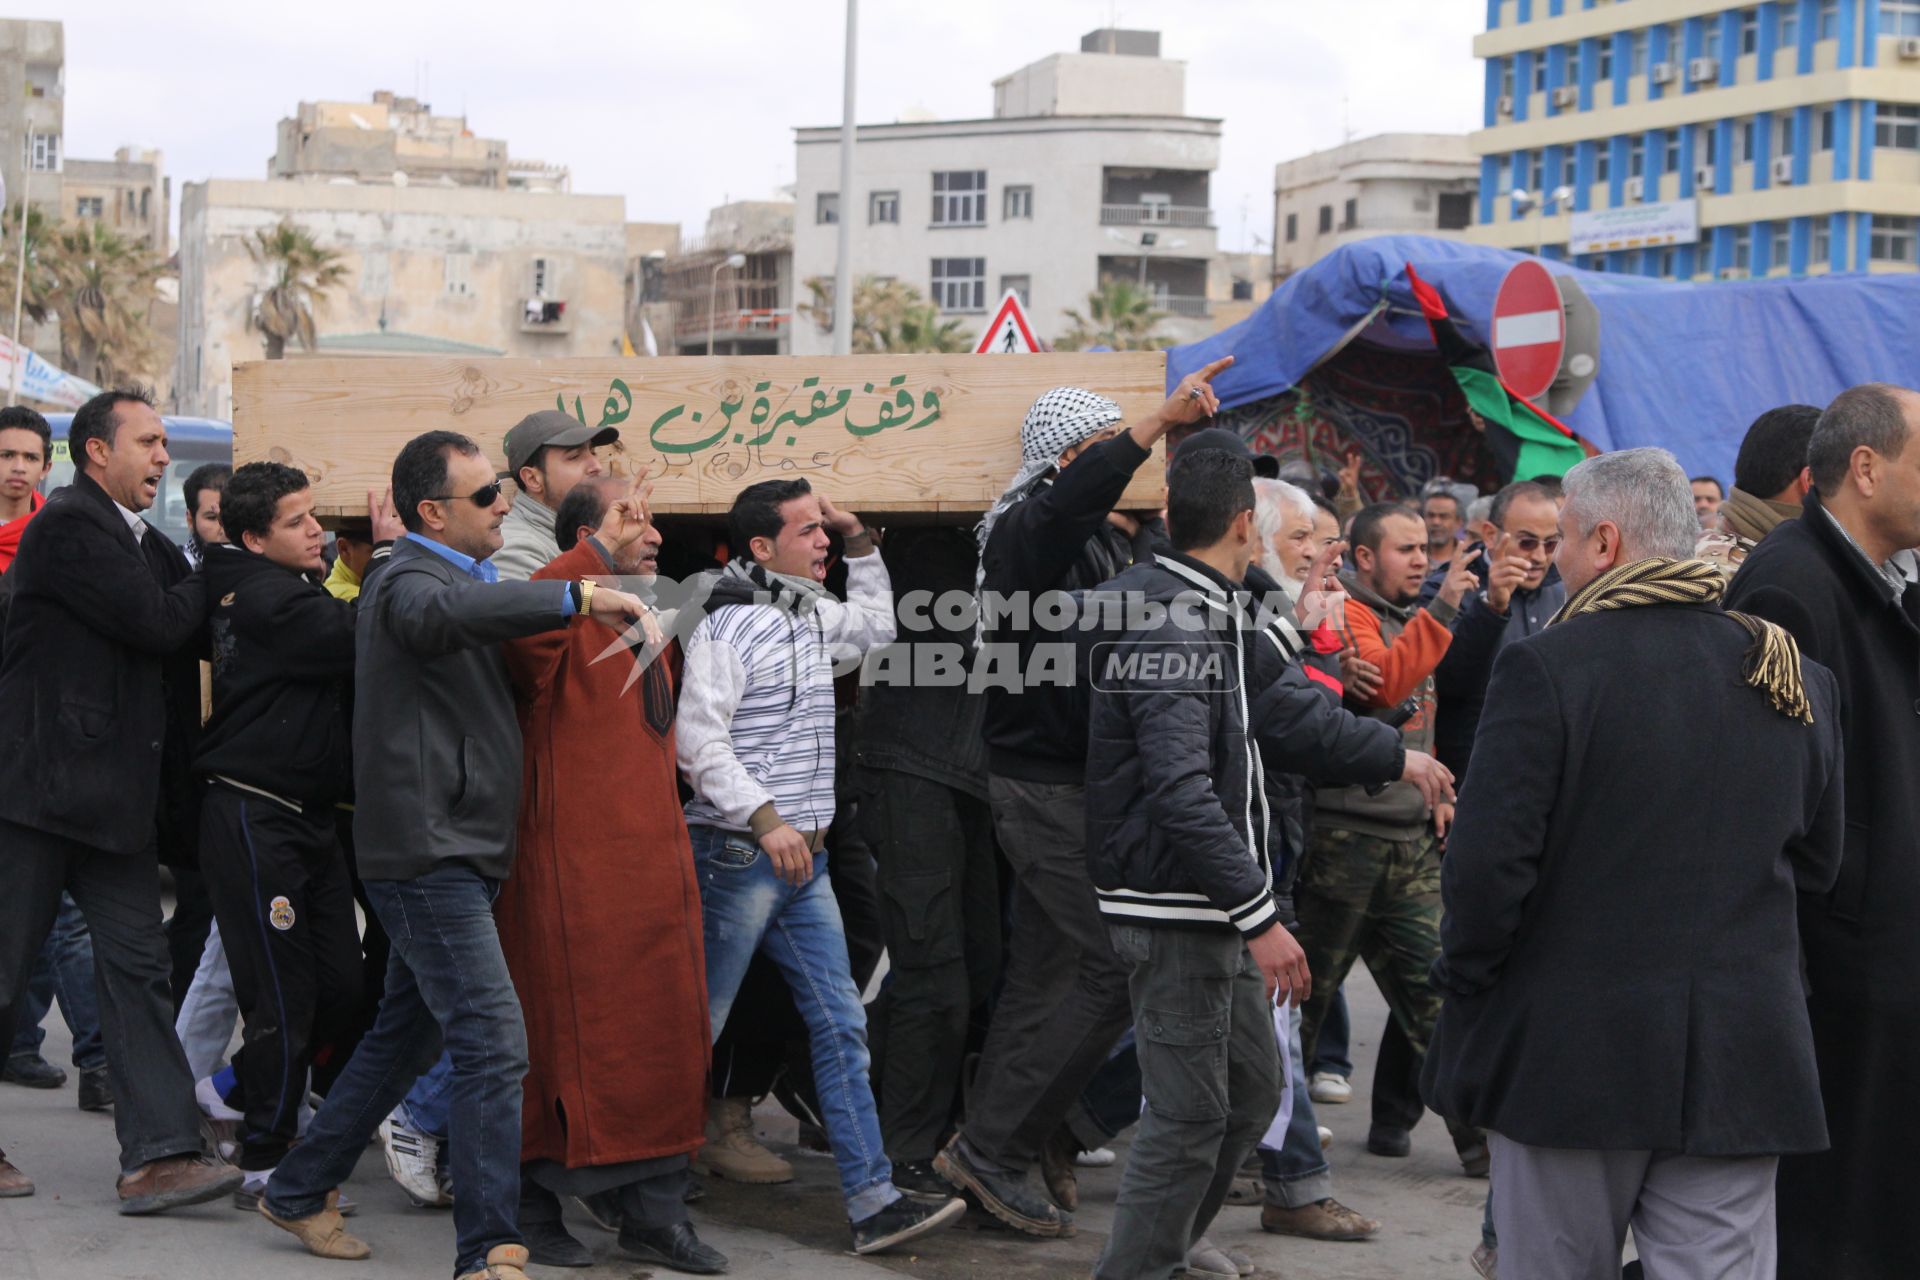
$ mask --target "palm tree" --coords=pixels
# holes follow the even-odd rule
[[[1069,310],[1066,314],[1073,327],[1053,345],[1059,350],[1078,350],[1102,344],[1118,350],[1157,350],[1172,346],[1173,339],[1155,334],[1154,330],[1167,314],[1154,309],[1151,296],[1131,281],[1110,277],[1101,282],[1099,289],[1088,296],[1087,314]]]
[[[79,377],[107,386],[118,385],[137,375],[150,375],[155,345],[148,317],[155,284],[164,269],[162,261],[145,245],[126,239],[99,222],[84,221],[72,226],[57,226],[40,256],[52,291],[46,307],[58,317],[62,365]]]
[[[27,213],[25,273],[21,276],[23,313],[36,324],[45,324],[53,313],[51,301],[56,288],[48,264],[48,246],[57,223],[49,219],[43,209],[31,206]],[[15,204],[0,221],[0,235],[4,235],[4,243],[0,245],[0,280],[7,302],[11,303],[13,286],[19,270],[18,265],[21,244],[20,223],[22,206]],[[10,305],[6,323],[11,324]]]
[[[909,310],[924,303],[921,294],[910,285],[898,280],[867,276],[856,282],[853,301],[853,318],[850,350],[857,354],[871,354],[900,349],[888,344],[888,334],[896,335]],[[813,300],[800,308],[801,313],[823,330],[830,329],[833,317],[832,280],[817,276],[805,282]]]
[[[262,332],[266,359],[283,359],[288,341],[297,340],[310,351],[316,344],[314,312],[327,306],[329,290],[345,281],[347,268],[336,251],[321,247],[309,232],[286,218],[274,227],[256,231],[247,248],[254,261],[267,267],[273,280],[257,297],[248,324]]]
[[[941,320],[939,309],[929,303],[912,303],[905,307],[896,321],[880,333],[881,350],[890,353],[963,353],[971,350],[972,340],[962,329],[962,322],[958,320]]]

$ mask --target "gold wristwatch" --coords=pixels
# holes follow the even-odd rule
[[[595,584],[592,579],[584,579],[579,581],[580,595],[580,603],[579,612],[583,615],[591,615],[592,609],[592,601]]]

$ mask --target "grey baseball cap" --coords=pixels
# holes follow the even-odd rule
[[[595,447],[611,444],[619,438],[619,431],[613,426],[591,427],[559,410],[543,410],[527,416],[510,429],[505,438],[505,449],[510,475],[517,477],[519,470],[528,464],[539,449],[549,446],[568,448],[589,444]]]

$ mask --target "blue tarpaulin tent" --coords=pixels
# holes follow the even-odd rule
[[[1597,379],[1566,421],[1574,430],[1603,450],[1655,444],[1673,450],[1689,473],[1731,477],[1734,456],[1749,423],[1766,409],[1793,402],[1823,405],[1849,385],[1873,380],[1920,386],[1920,275],[1857,275],[1693,284],[1583,271],[1548,260],[1549,271],[1574,275],[1601,313]],[[1279,395],[1357,336],[1377,346],[1431,350],[1431,340],[1404,277],[1407,263],[1443,293],[1462,325],[1484,342],[1495,294],[1508,268],[1529,255],[1419,236],[1382,236],[1344,246],[1287,280],[1248,319],[1205,340],[1169,351],[1168,384],[1226,353],[1237,361],[1215,384],[1227,409]]]

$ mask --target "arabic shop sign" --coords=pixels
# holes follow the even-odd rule
[[[1699,239],[1698,201],[1690,199],[1658,203],[1631,204],[1616,208],[1576,212],[1571,216],[1568,252],[1580,254],[1696,243]]]
[[[795,386],[781,390],[770,380],[756,382],[749,393],[729,386],[717,403],[697,409],[691,399],[668,405],[652,420],[647,433],[648,446],[669,461],[732,445],[753,449],[771,445],[791,449],[831,450],[836,426],[854,439],[867,439],[891,430],[910,433],[935,423],[942,415],[940,390],[928,387],[918,398],[906,386],[907,374],[899,374],[884,384],[863,383],[859,403],[852,387],[826,388],[818,376],[805,377]],[[589,424],[582,397],[576,395],[570,409],[564,392],[556,395],[556,407],[590,426],[619,426],[629,421],[635,400],[627,381],[616,377],[610,382],[597,422]]]

